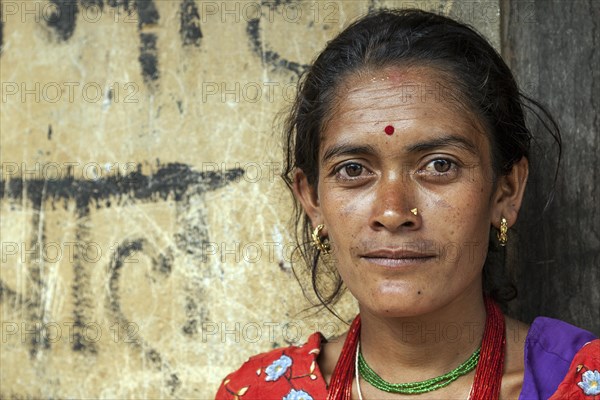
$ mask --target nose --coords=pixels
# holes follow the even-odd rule
[[[385,177],[379,180],[376,187],[372,211],[369,224],[373,230],[386,230],[392,232],[396,232],[400,230],[415,230],[420,228],[421,224],[421,218],[416,200],[414,184],[409,177],[404,175],[393,177]]]

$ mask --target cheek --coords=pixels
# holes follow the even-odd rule
[[[348,264],[356,241],[360,234],[360,230],[369,223],[365,218],[368,208],[369,199],[344,190],[329,190],[326,188],[322,191],[323,195],[320,198],[320,204],[323,218],[329,238],[336,250],[335,261],[340,262],[344,265]]]
[[[421,200],[424,204],[423,209],[423,216],[426,227],[443,235],[440,240],[456,242],[480,240],[483,232],[489,228],[490,211],[489,206],[489,198],[485,189],[480,183],[472,185],[465,185],[442,192],[423,192]]]
[[[335,188],[334,189],[325,187],[320,194],[320,204],[324,217],[330,220],[335,225],[344,225],[345,218],[356,218],[367,209],[369,200],[364,196],[358,195],[352,191]]]

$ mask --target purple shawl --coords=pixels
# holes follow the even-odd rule
[[[518,400],[548,399],[557,389],[567,372],[574,356],[584,344],[596,338],[592,333],[559,320],[545,317],[538,317],[533,321],[526,338],[524,356],[525,368],[523,386]]]

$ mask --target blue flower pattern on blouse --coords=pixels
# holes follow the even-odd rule
[[[582,375],[582,382],[578,382],[578,386],[584,391],[585,395],[600,395],[600,373],[597,369],[593,371],[589,370]]]
[[[292,360],[289,356],[283,355],[278,359],[276,360],[268,366],[265,370],[267,377],[264,379],[267,381],[275,381],[279,379],[287,370],[292,364]]]
[[[313,399],[309,394],[302,390],[297,391],[293,389],[288,393],[289,394],[282,399],[285,400],[313,400]]]

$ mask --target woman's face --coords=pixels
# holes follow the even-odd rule
[[[442,76],[429,68],[389,69],[347,78],[338,91],[338,102],[322,135],[319,157],[319,177],[313,209],[308,212],[314,223],[323,223],[326,229],[320,234],[328,236],[334,249],[333,256],[342,279],[364,310],[383,316],[409,316],[420,315],[442,307],[461,296],[481,294],[481,273],[487,252],[490,224],[501,215],[498,185],[493,182],[490,143],[484,130],[473,115],[453,100],[448,85],[442,86]]]

